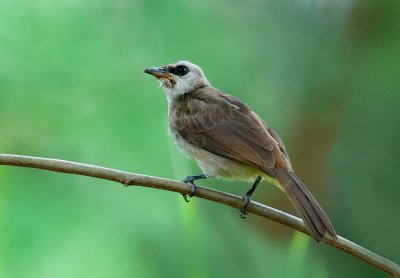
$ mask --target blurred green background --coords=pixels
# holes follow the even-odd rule
[[[58,158],[115,168],[132,172],[177,179],[199,172],[197,166],[178,151],[167,133],[167,108],[165,96],[154,79],[142,72],[146,68],[185,59],[200,65],[213,85],[244,100],[272,126],[285,141],[295,169],[330,216],[339,234],[395,261],[400,262],[399,184],[398,180],[400,148],[400,1],[344,0],[195,1],[113,0],[80,1],[68,0],[0,0],[0,152]],[[241,221],[238,210],[195,198],[187,205],[179,194],[146,188],[123,186],[106,181],[29,169],[0,166],[0,277],[387,277],[383,273],[350,256],[272,222],[252,215]],[[294,213],[294,209],[284,195],[272,186],[266,184],[256,192],[255,200]],[[199,184],[242,195],[250,186],[241,182],[201,181]]]

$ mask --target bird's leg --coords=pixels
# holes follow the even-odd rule
[[[250,189],[242,196],[245,202],[244,206],[240,209],[241,214],[240,215],[241,218],[243,219],[247,218],[247,214],[249,214],[245,211],[250,201],[253,194],[256,189],[262,178],[263,177],[259,176],[257,178]]]
[[[198,175],[188,176],[182,181],[187,184],[191,187],[191,191],[190,195],[189,195],[182,193],[181,194],[186,202],[189,202],[188,197],[192,197],[195,195],[196,191],[196,187],[194,183],[195,180],[202,179],[207,179],[207,176],[204,174],[200,174],[202,175]]]

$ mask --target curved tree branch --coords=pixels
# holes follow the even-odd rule
[[[62,160],[25,156],[6,154],[0,154],[0,165],[8,165],[41,169],[64,173],[74,174],[93,177],[118,182],[128,186],[132,185],[149,187],[181,193],[190,194],[191,190],[185,183],[167,179],[136,174],[102,167],[79,163]],[[324,240],[325,243],[358,258],[363,261],[396,277],[400,277],[400,266],[395,263],[360,246],[342,237],[338,236],[338,240],[328,238]],[[302,221],[298,218],[286,213],[253,201],[251,201],[247,207],[246,211],[274,221],[287,226],[308,235],[309,234]],[[240,208],[244,205],[242,197],[211,189],[197,186],[195,196],[201,198],[220,203],[236,208]]]

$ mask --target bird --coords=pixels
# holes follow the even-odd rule
[[[329,218],[311,193],[293,171],[290,159],[283,142],[275,131],[267,125],[263,119],[241,100],[218,89],[213,87],[207,79],[200,67],[188,61],[184,60],[158,67],[149,67],[144,72],[157,78],[167,98],[168,106],[168,126],[169,132],[178,147],[196,162],[202,171],[200,175],[187,176],[183,181],[191,187],[191,198],[195,193],[195,180],[218,178],[230,180],[239,180],[253,183],[251,187],[243,196],[244,204],[241,210],[241,217],[246,218],[246,209],[259,183],[265,180],[275,185],[285,193],[296,209],[303,221],[311,236],[318,242],[329,236],[334,239],[338,239],[335,230]]]

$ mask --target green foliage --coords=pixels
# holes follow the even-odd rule
[[[199,172],[198,168],[178,151],[167,134],[167,110],[165,98],[156,81],[142,72],[146,68],[186,58],[200,65],[213,85],[243,99],[282,135],[291,155],[294,167],[331,217],[338,233],[395,261],[400,255],[396,237],[400,231],[398,217],[400,188],[397,181],[400,151],[398,140],[400,136],[400,82],[398,76],[400,60],[400,22],[397,16],[400,10],[398,1],[263,1],[112,1],[108,0],[88,1],[20,1],[2,0],[0,7],[0,152],[59,158],[105,166],[140,173],[178,179]],[[180,195],[144,188],[125,188],[108,182],[29,169],[0,167],[0,277],[328,277],[386,277],[382,273],[353,258],[265,220],[250,215],[248,220],[242,221],[237,210],[197,199],[186,205]],[[288,200],[267,184],[256,193],[255,199],[294,212]],[[244,193],[249,187],[239,182],[206,181],[199,183],[238,194]]]

